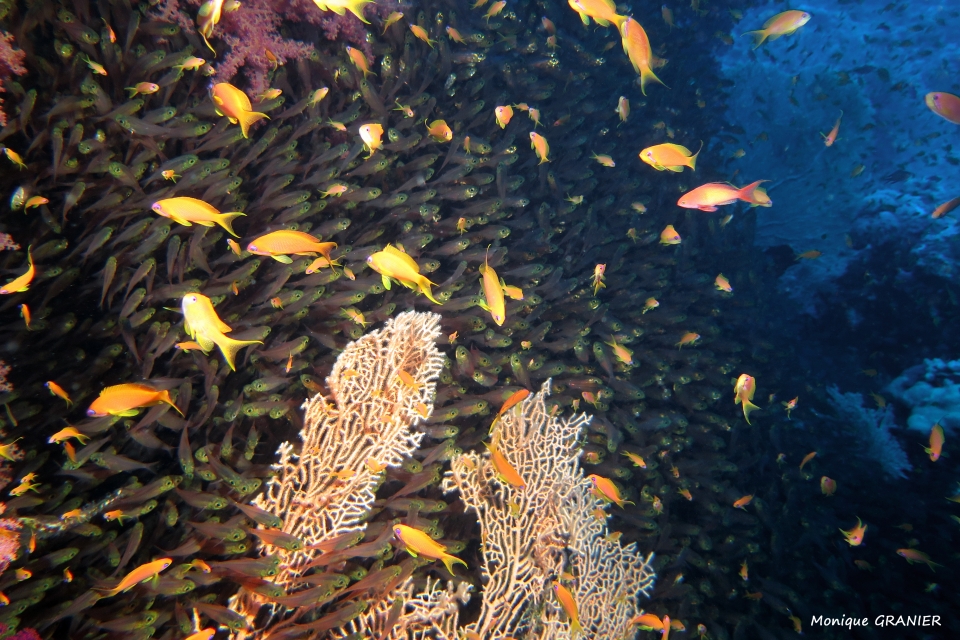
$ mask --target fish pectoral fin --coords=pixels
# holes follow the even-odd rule
[[[684,167],[681,165],[679,166],[666,166],[665,168],[670,171],[679,173],[683,171]]]
[[[272,258],[277,261],[284,264],[288,264],[292,263],[292,258],[286,255],[273,255]]]
[[[197,335],[195,339],[200,346],[202,351],[205,353],[213,349],[215,345],[214,341],[206,337],[207,336]]]
[[[171,219],[180,224],[186,226],[192,226],[192,222],[189,221],[184,218],[174,215],[170,215]]]
[[[131,417],[137,415],[141,409],[129,409],[127,410],[115,413],[114,415],[122,417]]]
[[[383,285],[386,290],[391,290],[392,285],[391,281],[389,277],[385,275],[382,275],[382,281]]]
[[[699,210],[710,212],[714,212],[718,210],[716,206],[703,205],[697,208],[701,209]]]

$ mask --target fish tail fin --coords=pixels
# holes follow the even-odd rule
[[[418,282],[419,290],[424,295],[430,300],[436,304],[443,305],[433,295],[430,287],[435,284],[430,281],[429,279],[422,275]]]
[[[256,344],[262,344],[262,341],[254,340],[235,340],[225,335],[217,340],[217,344],[223,354],[225,359],[231,370],[236,371],[235,366],[235,361],[236,355],[241,348]]]
[[[365,5],[371,2],[371,0],[350,0],[344,3],[344,7],[355,15],[363,23],[369,24],[369,21],[363,16],[363,9]]]
[[[657,77],[650,66],[644,65],[640,67],[640,80],[641,90],[644,96],[646,96],[645,89],[648,82],[652,80],[669,89],[667,85]]]
[[[571,627],[571,636],[576,637],[583,634],[583,630],[581,625],[578,619],[572,619],[572,617],[570,621]]]
[[[249,127],[254,123],[262,119],[271,119],[266,114],[252,111],[248,111],[239,115],[238,120],[244,138],[248,138]]]
[[[757,49],[770,35],[767,30],[759,30],[755,31],[751,31],[741,34],[741,37],[746,36],[750,36],[754,38],[754,45],[753,50]]]
[[[700,149],[697,152],[697,153],[690,157],[688,166],[690,167],[692,171],[695,171],[697,157],[698,157],[703,148],[703,143],[701,139]]]
[[[747,202],[755,202],[754,193],[759,186],[768,180],[758,180],[738,190],[738,198]]]
[[[751,423],[749,417],[750,413],[754,410],[759,409],[759,407],[755,405],[748,400],[744,399],[742,406],[744,415],[746,420],[749,426]]]
[[[241,212],[227,212],[219,214],[216,218],[216,223],[222,227],[235,237],[239,237],[237,233],[233,230],[232,225],[233,220],[238,217],[245,216],[245,213]]]
[[[448,554],[444,554],[441,559],[449,572],[455,577],[453,567],[455,563],[459,563],[466,567],[468,567],[467,563],[459,558]]]
[[[165,390],[161,392],[158,399],[163,402],[169,405],[174,409],[182,416],[184,416],[183,412],[182,412],[172,400],[170,395],[169,390]]]

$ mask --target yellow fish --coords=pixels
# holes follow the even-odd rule
[[[184,317],[184,328],[189,336],[198,342],[205,353],[210,351],[215,344],[219,347],[225,359],[231,370],[235,371],[235,355],[243,347],[255,344],[263,344],[259,340],[235,340],[225,335],[233,329],[221,321],[214,308],[210,298],[199,293],[189,293],[182,298],[182,309]]]
[[[236,217],[245,216],[244,212],[231,212],[221,213],[213,206],[201,200],[189,197],[175,197],[157,201],[151,205],[151,209],[159,215],[173,220],[185,226],[191,226],[195,224],[212,228],[215,224],[219,225],[235,237],[239,237],[232,227],[232,222]]]
[[[18,292],[22,292],[27,290],[34,277],[36,272],[32,259],[30,246],[27,251],[28,264],[28,268],[26,272],[0,288],[0,294],[9,294]]]
[[[497,274],[493,268],[489,266],[487,259],[485,257],[485,263],[479,270],[482,277],[482,284],[485,300],[485,302],[480,304],[480,307],[489,312],[494,321],[498,326],[502,326],[506,318],[504,292],[500,281]]]
[[[369,152],[370,156],[375,152],[382,147],[382,136],[384,131],[382,125],[375,123],[372,123],[359,126],[359,134]]]
[[[160,573],[169,567],[174,561],[170,558],[162,558],[152,562],[144,564],[127,574],[114,589],[105,590],[104,597],[111,597],[128,590],[134,586],[149,579],[158,577]]]
[[[571,637],[575,637],[583,632],[579,620],[579,616],[577,604],[573,595],[567,588],[558,581],[553,580],[553,588],[557,598],[568,617],[570,621],[571,629],[570,628]]]
[[[624,500],[620,494],[618,487],[609,479],[595,474],[591,474],[586,477],[593,484],[594,490],[594,495],[608,502],[616,503],[619,507],[623,508],[625,504],[636,504],[632,502]]]
[[[212,89],[212,98],[216,106],[216,112],[220,115],[228,117],[231,123],[239,124],[244,138],[248,138],[249,129],[252,124],[262,119],[270,119],[266,114],[253,111],[249,97],[243,91],[228,83],[216,83]]]
[[[434,298],[430,286],[435,284],[419,272],[419,265],[407,254],[388,244],[385,249],[369,256],[366,261],[373,270],[381,274],[384,287],[390,289],[392,279],[411,289],[418,287],[421,293],[436,304],[443,304]]]
[[[467,563],[456,557],[446,553],[446,547],[430,538],[427,534],[420,530],[402,524],[398,524],[393,527],[395,535],[405,546],[407,551],[414,557],[421,555],[426,558],[434,560],[439,559],[444,563],[450,573],[454,575],[453,566],[455,562],[467,567]]]
[[[602,26],[608,26],[612,23],[619,29],[627,18],[616,13],[616,6],[612,0],[568,0],[569,6],[578,13],[584,25],[590,25],[590,17]]]
[[[359,19],[363,22],[369,24],[369,21],[364,18],[363,13],[363,9],[366,4],[373,2],[373,0],[314,0],[314,3],[322,10],[327,11],[331,11],[341,16],[345,14],[345,10],[349,10]]]
[[[690,150],[681,145],[667,143],[649,147],[640,151],[640,160],[659,171],[669,170],[675,172],[682,172],[684,167],[688,167],[695,171],[696,160],[700,150],[695,154],[691,154]]]

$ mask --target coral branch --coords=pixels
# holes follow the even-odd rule
[[[309,563],[323,552],[317,547],[346,534],[362,533],[385,467],[397,465],[417,449],[423,435],[410,429],[425,418],[422,407],[432,408],[436,382],[445,360],[434,344],[440,333],[439,315],[407,311],[390,320],[382,330],[375,331],[348,345],[339,356],[327,381],[331,398],[318,395],[305,403],[306,421],[300,435],[302,444],[298,455],[291,443],[282,443],[275,475],[254,504],[283,519],[282,530],[301,539],[307,547],[304,551],[279,551],[280,571],[274,582],[285,587],[288,594],[300,587],[298,579]],[[251,593],[241,608],[249,615],[259,606]],[[399,372],[408,373],[414,382],[400,380]]]
[[[0,30],[0,93],[4,92],[3,83],[5,79],[14,75],[22,75],[26,73],[26,69],[23,65],[25,54],[22,50],[13,49],[12,45],[14,40],[12,35]],[[2,109],[2,99],[0,99],[0,127],[6,126],[7,121],[6,116]]]

